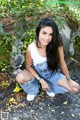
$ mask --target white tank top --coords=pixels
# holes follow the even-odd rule
[[[33,64],[34,66],[40,63],[47,61],[47,58],[45,57],[40,56],[38,52],[34,42],[32,42],[29,46],[30,51],[32,59],[33,59]]]

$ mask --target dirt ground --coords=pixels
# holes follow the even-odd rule
[[[8,75],[7,73],[1,73],[0,76],[0,83],[1,85],[1,81],[5,81],[6,79],[10,86],[11,87],[5,87],[1,88],[0,86],[0,120],[33,120],[80,120],[80,92],[79,92],[75,94],[68,93],[62,94],[58,94],[53,98],[49,98],[51,97],[47,96],[45,92],[41,91],[37,97],[32,102],[28,102],[26,99],[26,94],[22,91],[21,91],[17,93],[13,93],[13,89],[15,88],[15,84],[14,79],[11,79]],[[74,62],[71,62],[69,66],[69,70],[72,78],[80,84],[80,65]],[[13,99],[12,100],[12,101],[9,100]],[[12,82],[9,82],[10,81]],[[7,92],[4,92],[5,91]]]

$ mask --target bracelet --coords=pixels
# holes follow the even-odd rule
[[[27,68],[33,65],[31,63],[30,65],[26,65]]]
[[[35,78],[39,81],[41,78],[42,77],[39,77]]]
[[[71,80],[69,76],[67,77],[66,75],[65,77],[68,81]]]

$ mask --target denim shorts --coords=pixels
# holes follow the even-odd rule
[[[39,75],[41,77],[47,82],[50,87],[50,90],[47,92],[54,92],[55,94],[68,92],[68,90],[63,87],[58,85],[58,80],[59,80],[65,77],[64,75],[59,72],[55,72],[51,73],[53,72],[49,70],[47,66],[47,62],[43,62],[43,63],[38,64],[35,66],[33,66],[33,67]],[[38,80],[36,79],[34,79],[28,82],[29,83],[22,85],[21,83],[20,85],[26,93],[31,94],[36,94],[37,95],[39,91],[40,86]]]

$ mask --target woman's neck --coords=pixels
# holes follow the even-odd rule
[[[38,42],[39,47],[42,49],[46,49],[46,46],[41,44],[42,43]]]

